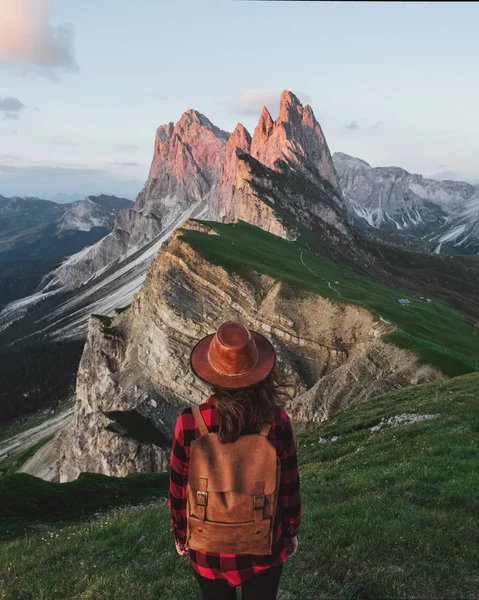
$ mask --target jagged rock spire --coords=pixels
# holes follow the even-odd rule
[[[341,196],[339,180],[332,161],[331,155],[321,128],[315,117],[312,109],[309,105],[303,106],[295,94],[285,89],[281,94],[278,118],[273,122],[268,110],[264,108],[253,136],[251,147],[251,155],[270,168],[278,170],[278,160],[289,163],[292,167],[302,171],[311,179],[317,183],[321,179],[328,181],[333,187],[340,200]]]

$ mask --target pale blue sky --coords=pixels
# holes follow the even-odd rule
[[[148,175],[156,126],[177,119],[188,108],[196,108],[221,128],[231,131],[240,120],[252,133],[264,99],[274,115],[281,88],[292,89],[304,103],[310,102],[327,138],[331,151],[342,151],[367,160],[371,165],[395,165],[423,175],[442,174],[479,182],[479,34],[479,4],[469,3],[364,3],[279,2],[126,0],[0,0],[0,10],[10,18],[20,2],[26,6],[20,18],[28,18],[29,2],[41,3],[44,26],[35,25],[36,48],[23,53],[0,41],[0,194],[50,197],[57,193],[116,193],[134,197]],[[61,46],[50,45],[56,27],[70,22]],[[18,99],[24,108],[5,100]]]

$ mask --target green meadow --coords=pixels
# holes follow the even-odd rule
[[[414,351],[425,362],[435,365],[451,377],[479,370],[479,329],[474,328],[469,317],[455,310],[445,302],[437,299],[427,303],[416,298],[406,290],[391,288],[379,281],[358,272],[313,251],[305,238],[300,236],[296,242],[288,241],[241,221],[236,224],[225,224],[203,221],[219,235],[211,235],[193,230],[182,229],[182,238],[208,260],[238,274],[254,284],[256,273],[262,273],[294,285],[299,289],[311,290],[334,301],[357,304],[369,310],[378,318],[382,318],[392,324],[384,340]],[[410,300],[410,306],[402,306],[396,301],[401,298]]]
[[[279,600],[355,599],[370,600],[401,599],[473,599],[478,597],[479,531],[478,441],[479,375],[473,374],[442,382],[396,391],[348,410],[322,425],[309,424],[296,433],[304,509],[298,555],[287,561],[280,588]],[[0,551],[0,598],[11,600],[118,600],[191,600],[199,598],[188,561],[175,553],[166,500],[167,473],[132,475],[122,479],[85,473],[69,484],[48,483],[25,474],[8,475],[0,479],[1,532]]]

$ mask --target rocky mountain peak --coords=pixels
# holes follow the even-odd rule
[[[162,125],[157,130],[157,137],[161,142],[165,142],[171,138],[173,134],[174,128],[174,124],[175,123],[171,122],[170,123]]]
[[[339,182],[323,132],[310,106],[303,107],[297,96],[290,91],[286,90],[281,93],[279,113],[277,118],[273,123],[270,113],[264,108],[253,136],[251,147],[251,155],[269,168],[276,170],[282,170],[285,164],[301,172],[314,182],[324,187],[324,179],[332,186],[340,201],[341,193]]]
[[[269,111],[266,107],[263,107],[259,120],[254,132],[251,144],[251,155],[257,159],[263,151],[272,133],[274,126],[274,122]]]
[[[227,169],[228,164],[237,159],[236,158],[238,148],[241,152],[250,153],[252,140],[251,136],[245,127],[239,122],[229,139],[226,148],[225,169]]]
[[[362,227],[388,231],[398,237],[393,238],[401,244],[411,245],[413,239],[417,238],[423,243],[430,242],[435,253],[470,254],[479,254],[479,194],[474,187],[464,182],[440,181],[409,173],[400,167],[371,167],[367,162],[343,153],[334,153],[333,158],[345,196],[346,207],[353,221]]]
[[[278,120],[284,122],[297,120],[298,116],[302,117],[303,107],[297,96],[293,93],[287,90],[284,90],[281,95],[280,102]]]
[[[204,115],[194,109],[189,109],[183,113],[183,114],[175,127],[175,133],[185,132],[185,128],[190,128],[195,131],[199,128],[203,128],[209,130],[217,137],[226,140],[229,138],[229,134],[216,126]]]
[[[165,198],[176,199],[176,207],[180,210],[173,210],[178,214],[187,209],[189,205],[204,198],[218,178],[224,162],[226,145],[230,135],[217,127],[205,116],[193,109],[188,109],[182,115],[176,124],[170,123],[160,126],[157,130],[153,158],[148,179],[135,204],[135,210],[153,212],[159,216],[163,216],[166,208],[170,209],[175,207],[165,207]]]
[[[371,168],[370,164],[363,160],[341,152],[335,152],[332,156],[333,161],[337,169],[339,165],[344,165],[350,168],[356,168],[361,166],[364,167]]]

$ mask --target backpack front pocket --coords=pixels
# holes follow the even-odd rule
[[[188,547],[194,550],[211,552],[215,553],[248,554],[264,555],[271,554],[272,524],[271,518],[264,519],[258,523],[252,521],[240,523],[227,523],[203,521],[190,514],[188,521],[189,536],[188,541]]]

